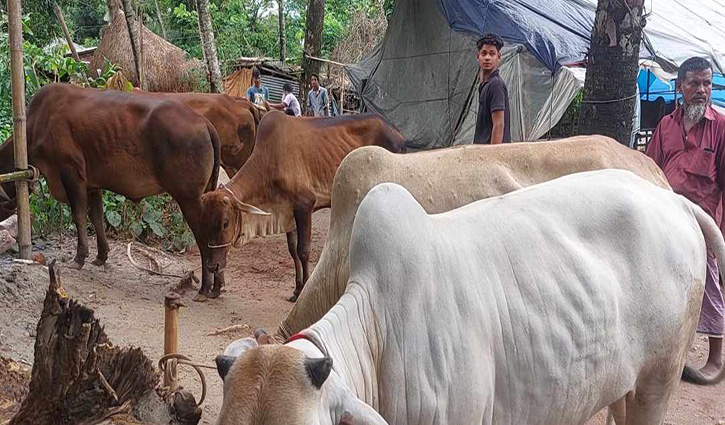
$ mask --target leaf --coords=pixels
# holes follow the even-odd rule
[[[106,219],[108,220],[109,224],[115,228],[119,228],[119,227],[121,223],[122,219],[121,215],[117,212],[112,210],[107,210],[105,216],[106,214]]]
[[[149,226],[153,232],[157,237],[162,238],[165,236],[165,230],[161,224],[155,221],[147,222],[149,224]]]
[[[129,81],[126,82],[125,90],[129,92],[133,91],[133,84]]]
[[[130,227],[131,232],[133,233],[135,237],[140,237],[143,232],[144,228],[142,224],[142,223],[137,221],[131,224]]]

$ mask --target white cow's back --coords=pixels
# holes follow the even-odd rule
[[[647,379],[661,379],[662,388],[673,386],[673,373],[678,375],[694,331],[705,277],[705,243],[690,203],[669,191],[657,187],[625,171],[609,170],[576,174],[472,204],[451,212],[429,216],[403,187],[387,183],[374,188],[363,201],[356,216],[350,250],[350,284],[345,295],[325,317],[310,329],[323,340],[332,341],[338,328],[352,325],[341,318],[368,305],[371,311],[358,334],[367,339],[377,370],[358,370],[360,363],[336,361],[336,367],[360,398],[373,406],[392,424],[581,424],[604,406],[610,404]],[[354,343],[329,344],[331,355],[346,356],[361,343],[353,337]],[[371,373],[374,384],[363,383]]]

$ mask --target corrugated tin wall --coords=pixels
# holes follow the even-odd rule
[[[269,94],[269,100],[272,102],[277,103],[281,102],[283,90],[282,88],[284,84],[288,82],[292,84],[293,90],[293,94],[299,97],[299,85],[297,81],[293,80],[289,80],[282,78],[274,76],[268,75],[261,75],[262,84],[268,88]]]

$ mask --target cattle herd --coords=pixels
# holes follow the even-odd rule
[[[302,424],[421,424],[582,424],[606,406],[616,425],[662,425],[669,400],[677,387],[695,331],[703,294],[708,249],[724,264],[725,242],[715,222],[697,206],[672,191],[660,169],[646,156],[603,136],[581,136],[557,141],[459,147],[405,154],[405,137],[374,113],[330,118],[295,118],[280,112],[263,112],[245,99],[209,94],[162,94],[85,89],[68,85],[49,85],[40,90],[29,102],[27,131],[29,162],[44,175],[53,198],[70,205],[79,240],[72,267],[82,268],[89,253],[85,222],[88,215],[97,235],[97,266],[106,262],[109,247],[104,231],[102,190],[112,191],[133,200],[168,192],[178,204],[200,248],[202,283],[196,301],[220,297],[229,250],[259,236],[285,233],[295,269],[294,307],[272,338],[241,338],[215,359],[225,390],[218,424],[269,425]],[[312,213],[331,207],[330,229],[319,262],[312,272],[309,265]],[[0,218],[13,212],[15,200],[14,184],[4,184],[0,193]],[[9,139],[0,149],[0,173],[13,171],[13,142]],[[225,185],[217,184],[220,166],[233,178]]]

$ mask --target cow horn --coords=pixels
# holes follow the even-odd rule
[[[242,202],[238,200],[235,200],[235,204],[240,211],[246,213],[256,215],[264,215],[269,216],[271,214],[262,210],[255,206]]]
[[[352,396],[347,396],[343,401],[343,406],[344,412],[338,425],[389,425],[380,415],[380,414],[371,407],[360,400]]]
[[[215,359],[216,364],[218,373],[222,380],[224,380],[228,372],[236,359],[236,357],[227,356],[223,355],[218,355]]]
[[[266,345],[270,344],[270,338],[266,331],[262,328],[257,328],[254,332],[254,337],[255,339],[259,345]]]
[[[312,359],[306,359],[305,365],[308,375],[314,386],[319,390],[329,376],[332,369],[332,364],[333,362],[331,358],[326,356],[327,357]]]

